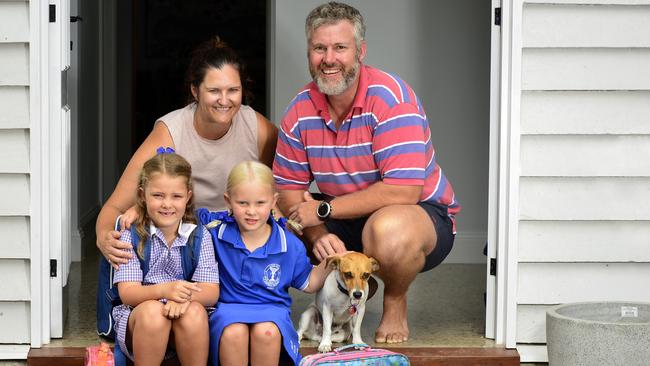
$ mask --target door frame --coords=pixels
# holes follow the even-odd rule
[[[496,205],[496,256],[497,260],[496,277],[496,303],[495,340],[497,344],[503,344],[507,348],[516,348],[517,315],[518,255],[519,204],[520,150],[521,64],[522,23],[523,0],[503,0],[501,6],[501,35],[499,69],[499,102],[498,185],[498,197]]]
[[[49,170],[48,198],[50,202],[48,219],[50,222],[49,243],[43,243],[50,246],[50,261],[54,260],[56,264],[50,262],[50,275],[50,338],[62,338],[66,311],[66,298],[63,290],[66,285],[71,262],[71,199],[70,176],[71,172],[70,159],[70,110],[68,98],[67,75],[70,65],[70,0],[50,0],[49,6],[55,5],[55,22],[48,21],[49,35],[49,63],[48,84],[49,98],[49,153],[45,168]]]
[[[50,248],[45,238],[50,231],[50,221],[46,219],[50,204],[49,199],[48,184],[50,180],[47,163],[50,152],[49,123],[49,71],[48,67],[49,51],[49,4],[45,2],[31,1],[29,5],[30,30],[29,59],[30,67],[29,71],[30,79],[29,98],[30,102],[30,247],[30,320],[31,347],[40,347],[50,341],[50,286],[49,271],[44,269],[49,268]]]

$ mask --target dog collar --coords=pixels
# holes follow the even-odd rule
[[[349,296],[349,293],[347,289],[342,285],[341,285],[339,281],[337,279],[336,284],[337,282],[337,287],[339,290],[341,292],[347,296]]]
[[[350,300],[350,307],[348,308],[348,312],[350,315],[354,315],[357,311],[357,305],[352,302],[352,300]],[[338,290],[347,296],[349,296],[349,291],[342,285],[340,283],[337,279],[336,281]]]

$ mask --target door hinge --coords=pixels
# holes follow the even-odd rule
[[[501,24],[501,7],[496,7],[494,10],[494,24],[500,26]]]
[[[50,277],[57,277],[57,260],[55,259],[51,259],[50,262]]]
[[[56,5],[54,4],[49,4],[49,22],[52,23],[56,22]]]
[[[495,276],[496,276],[497,270],[497,259],[495,258],[490,258],[490,275]]]

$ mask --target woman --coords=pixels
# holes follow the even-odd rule
[[[226,43],[216,37],[200,45],[193,53],[187,74],[191,103],[160,118],[149,135],[131,158],[114,191],[99,213],[96,225],[97,246],[105,257],[114,267],[127,262],[130,256],[123,250],[132,247],[118,240],[120,235],[114,228],[115,219],[135,204],[136,198],[138,173],[146,161],[156,154],[158,146],[169,146],[189,161],[193,168],[194,192],[197,207],[206,207],[215,212],[226,208],[223,198],[228,173],[234,165],[245,160],[258,160],[268,166],[272,165],[277,137],[277,128],[264,117],[242,102],[249,89],[245,87],[247,80],[244,73],[243,64],[235,52]]]

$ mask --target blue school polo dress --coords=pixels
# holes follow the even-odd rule
[[[303,243],[294,235],[270,218],[268,222],[272,228],[271,235],[265,244],[251,253],[244,245],[237,223],[223,212],[211,213],[201,208],[196,214],[205,225],[215,219],[223,220],[221,224],[209,230],[213,239],[216,257],[219,267],[220,296],[216,309],[209,317],[210,337],[210,348],[209,365],[219,365],[218,353],[221,335],[225,327],[234,323],[246,323],[275,322],[282,335],[282,341],[285,351],[293,360],[295,365],[299,364],[301,357],[299,350],[300,345],[290,317],[290,312],[292,300],[288,292],[289,286],[303,291],[307,286],[312,268]]]

